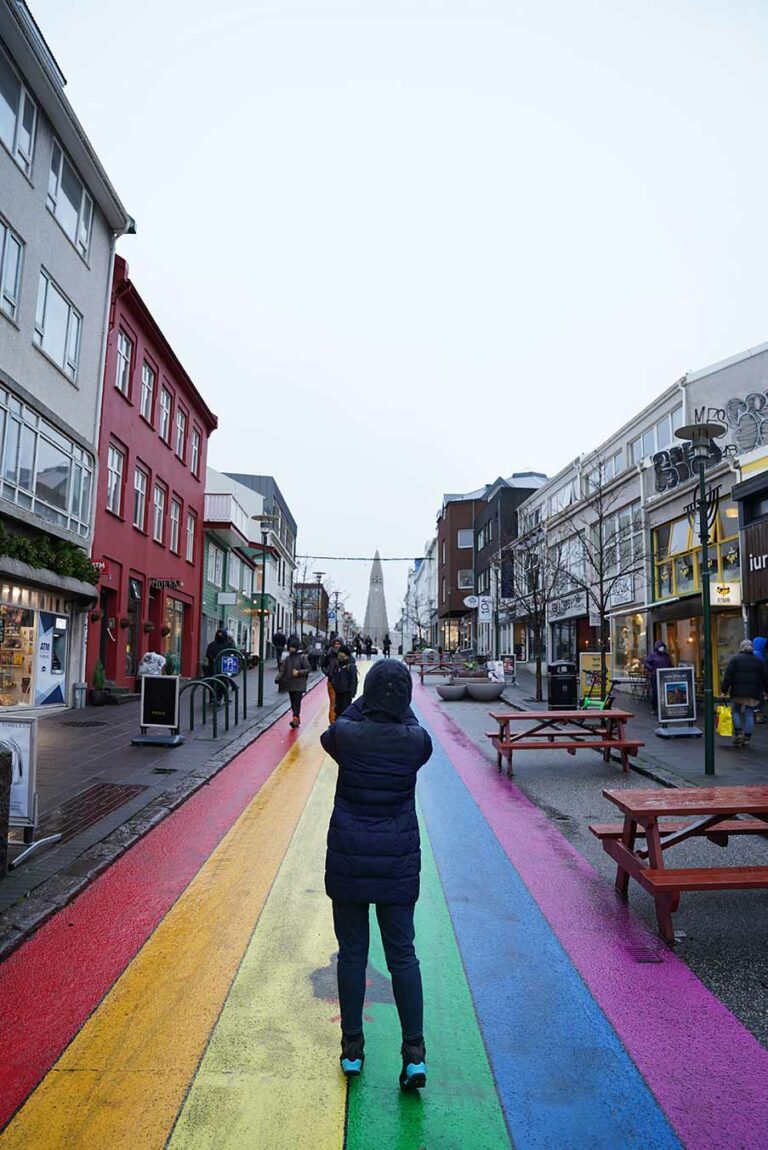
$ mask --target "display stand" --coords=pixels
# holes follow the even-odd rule
[[[688,737],[701,737],[702,730],[693,724],[696,716],[695,682],[693,666],[681,665],[677,667],[657,668],[657,691],[659,727],[655,729],[655,736],[666,739]]]
[[[141,735],[134,737],[131,741],[132,745],[146,746],[177,747],[184,743],[184,739],[179,732],[179,698],[180,676],[154,676],[144,675],[141,680],[141,719],[140,723]]]

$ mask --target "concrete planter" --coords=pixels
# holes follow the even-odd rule
[[[487,681],[483,683],[477,682],[472,682],[468,683],[466,689],[469,696],[473,701],[488,702],[492,702],[499,699],[504,689],[505,684]]]
[[[452,684],[450,685],[441,685],[437,686],[437,692],[440,697],[447,701],[457,701],[464,698],[467,690],[463,684]]]

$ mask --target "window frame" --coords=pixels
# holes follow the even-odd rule
[[[473,592],[475,587],[475,577],[473,568],[466,568],[457,570],[457,591],[468,591]],[[467,581],[466,576],[471,578]]]
[[[163,484],[156,481],[153,487],[152,518],[152,535],[153,541],[161,545],[164,544],[165,525],[167,498],[167,490]],[[159,534],[158,531],[158,513],[159,515]],[[158,503],[158,495],[162,497]]]
[[[162,441],[170,447],[170,433],[173,415],[173,394],[165,384],[161,384],[159,400],[160,418],[158,432]],[[169,401],[167,410],[163,403],[163,399],[166,395]]]
[[[210,584],[218,589],[223,589],[224,583],[224,550],[212,543],[209,546],[209,550],[207,562],[207,579]]]
[[[200,430],[196,425],[193,424],[190,435],[190,469],[194,478],[199,479],[200,471],[200,452],[202,437]]]
[[[139,463],[134,464],[134,493],[133,526],[142,533],[146,533],[147,497],[149,488],[150,476],[149,471]],[[142,507],[141,522],[137,522],[137,504],[140,496],[142,500]],[[140,475],[143,477],[144,481],[143,493],[140,489],[137,480]]]
[[[46,207],[82,258],[88,260],[93,231],[94,211],[94,202],[78,170],[72,162],[58,138],[54,135],[48,177],[48,189],[46,197]],[[63,213],[57,212],[62,194],[62,183],[65,163],[68,164],[71,174],[80,186],[80,204],[77,210],[77,219],[74,237],[69,234],[61,218]],[[58,148],[59,155],[58,171],[54,172],[54,159]],[[82,234],[87,219],[86,237],[83,241]]]
[[[77,383],[82,337],[83,316],[45,268],[41,266],[38,287],[38,294],[33,331],[33,342],[37,348],[69,378],[73,383]],[[64,349],[64,361],[60,362],[44,345],[45,335],[45,318],[48,310],[49,294],[51,290],[59,295],[68,309]],[[75,337],[75,356],[71,355],[73,316],[77,321],[77,331]],[[45,284],[42,306],[42,320],[41,317],[41,288]]]
[[[197,517],[193,511],[187,510],[185,534],[186,534],[185,551],[186,561],[190,563],[194,563],[195,559]]]
[[[174,423],[175,431],[175,437],[174,450],[177,457],[184,463],[186,456],[187,428],[188,428],[188,414],[181,404],[177,403]],[[178,441],[181,434],[181,443]]]
[[[130,399],[134,343],[121,325],[118,329],[116,344],[116,369],[114,385],[116,390],[127,399]],[[128,348],[127,358],[121,349],[121,340],[126,341]],[[125,389],[120,384],[124,378]]]
[[[0,215],[0,310],[13,321],[17,321],[25,247],[23,240],[4,218]],[[12,295],[6,282],[8,267],[8,253],[11,241],[18,247],[18,259],[16,265],[15,282]]]
[[[457,529],[456,538],[456,545],[457,549],[473,549],[474,539],[474,533],[472,527],[469,528]],[[462,536],[469,537],[469,542],[462,543],[461,540]]]
[[[145,356],[142,360],[141,389],[139,411],[142,418],[152,426],[153,419],[157,378],[157,371],[148,360]],[[147,388],[146,371],[150,374],[152,378],[151,387]],[[148,414],[145,410],[145,398],[149,393],[149,409]]]
[[[13,138],[10,144],[0,137],[0,143],[9,153],[16,164],[28,178],[31,178],[36,140],[36,135],[39,118],[38,113],[38,106],[13,62],[0,43],[0,54],[5,60],[10,71],[15,77],[20,86],[19,95],[19,106],[15,114]],[[28,154],[21,146],[19,138],[24,125],[25,111],[28,104],[32,110],[32,126],[29,133],[30,141]]]
[[[183,510],[181,501],[175,496],[171,496],[169,510],[169,550],[174,554],[179,555],[180,539],[180,529]],[[178,512],[174,519],[174,509]]]
[[[110,442],[108,446],[106,474],[107,478],[106,507],[110,513],[122,518],[125,468],[127,453],[114,442]],[[113,466],[113,455],[121,461],[118,469]],[[115,493],[117,506],[113,506]],[[117,477],[116,482],[112,480],[115,475]]]

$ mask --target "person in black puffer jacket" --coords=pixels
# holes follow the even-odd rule
[[[768,668],[765,662],[753,653],[753,646],[751,640],[745,640],[740,643],[739,654],[732,657],[727,666],[721,685],[724,693],[730,693],[734,728],[734,747],[749,747],[753,728],[755,707],[759,706],[768,688]]]
[[[390,660],[377,663],[367,675],[362,696],[321,737],[322,746],[340,767],[327,841],[325,889],[333,904],[334,927],[339,945],[337,968],[342,1030],[341,1066],[346,1075],[359,1075],[364,1059],[362,1020],[369,942],[369,905],[374,903],[403,1035],[401,1086],[408,1091],[426,1084],[421,973],[414,947],[414,908],[418,898],[421,855],[415,796],[416,775],[433,753],[429,734],[421,727],[410,709],[412,683],[409,671],[400,663]]]

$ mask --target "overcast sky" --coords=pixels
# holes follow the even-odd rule
[[[132,277],[220,422],[208,458],[217,469],[274,473],[298,521],[300,550],[327,555],[420,555],[445,492],[468,490],[518,469],[556,470],[603,439],[679,375],[768,339],[765,299],[768,5],[762,0],[256,0],[65,0],[29,0],[68,81],[67,92],[139,231],[120,245]],[[330,572],[358,615],[364,612],[368,570],[363,564],[310,564]],[[391,617],[403,596],[406,565],[384,565]]]

